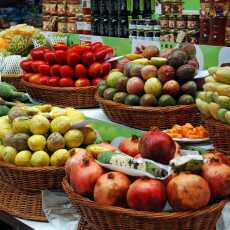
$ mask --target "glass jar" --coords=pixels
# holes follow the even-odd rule
[[[46,31],[50,31],[49,22],[50,17],[48,16],[43,16],[43,30]]]
[[[66,17],[59,17],[58,20],[57,26],[58,32],[66,33],[67,31],[67,21]]]
[[[71,17],[75,17],[77,13],[78,14],[79,12],[81,7],[80,0],[67,0],[66,12],[67,16]]]
[[[48,6],[49,4],[48,10],[49,8],[49,14],[52,15],[57,15],[57,1],[53,0],[49,1],[49,2]]]
[[[50,16],[52,17],[48,16],[44,16],[43,19],[43,30],[46,31],[57,31],[57,16]]]
[[[49,1],[47,0],[43,0],[42,5],[42,11],[43,15],[46,15],[50,13],[49,10]]]
[[[70,33],[76,33],[77,29],[76,26],[76,17],[69,17],[67,21],[67,32]]]
[[[167,15],[162,15],[160,19],[160,27],[163,29],[167,29],[169,26],[169,19]]]
[[[177,14],[175,15],[182,14],[182,1],[174,0],[171,2],[171,5],[170,10],[171,14]]]
[[[176,27],[178,29],[186,29],[186,25],[187,21],[186,23],[186,17],[181,15],[179,16],[177,16]]]
[[[199,26],[199,18],[196,16],[189,15],[188,17],[187,15],[187,29],[193,30],[191,29],[197,29]]]
[[[145,20],[139,19],[141,20],[137,20],[137,30],[143,30],[145,25]]]
[[[171,29],[172,29],[176,28],[176,17],[174,16],[170,16],[169,19],[169,26],[167,26]]]
[[[145,20],[144,30],[146,31],[150,31],[154,30],[154,22],[155,24],[154,20],[148,19]]]
[[[161,7],[161,11],[162,15],[170,15],[171,13],[171,1],[167,0],[163,0],[162,3]]]
[[[58,0],[57,9],[57,15],[60,16],[66,16],[66,12],[67,2],[66,0]]]

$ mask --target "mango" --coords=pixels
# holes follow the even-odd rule
[[[225,109],[220,109],[218,112],[218,116],[219,120],[225,123],[227,123],[227,119],[226,121],[225,115],[228,111]]]
[[[212,77],[214,76],[209,76],[205,78],[205,83],[211,82],[215,82],[214,78]]]
[[[217,103],[217,105],[218,103],[220,107],[225,109],[230,110],[230,97],[224,96],[218,96]]]
[[[209,111],[209,104],[207,102],[200,100],[202,99],[197,98],[196,100],[196,104],[201,113],[208,117],[212,116],[211,115]]]
[[[213,79],[214,77],[215,81],[223,83],[230,84],[230,67],[222,67],[218,69],[215,73],[214,75],[213,73]]]
[[[220,107],[217,103],[211,102],[208,106],[210,114],[211,114],[214,119],[218,120],[218,112],[220,108]]]

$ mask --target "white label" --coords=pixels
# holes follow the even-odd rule
[[[84,23],[86,22],[79,22],[75,23],[77,24],[77,30],[84,30]]]

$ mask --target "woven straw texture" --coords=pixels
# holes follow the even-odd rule
[[[98,105],[95,99],[96,87],[92,86],[86,87],[78,87],[80,88],[72,87],[55,87],[43,86],[34,84],[27,82],[22,79],[21,83],[25,89],[30,95],[34,100],[61,106],[81,108],[90,108],[97,107]]]
[[[16,75],[18,74],[13,75],[11,74],[7,76],[1,76],[1,80],[13,85],[18,91],[25,92],[25,90],[22,84],[21,83],[21,75]]]
[[[119,123],[135,128],[146,130],[150,129],[150,127],[155,126],[161,129],[167,129],[171,127],[176,124],[183,125],[188,122],[196,126],[201,124],[201,119],[200,114],[198,110],[195,105],[182,105],[178,106],[158,107],[130,106],[104,99],[97,94],[96,99],[101,107],[109,118],[111,120],[115,122]]]
[[[205,126],[209,133],[209,136],[214,145],[217,150],[221,151],[230,152],[230,125],[224,123],[216,120],[212,118],[207,118],[203,116],[202,115],[202,119],[203,121]]]
[[[16,189],[14,185],[10,185],[0,180],[0,210],[4,211],[9,214],[20,218],[38,221],[47,221],[47,220],[42,210],[42,195],[40,191],[38,192],[30,192]]]
[[[21,167],[6,163],[2,161],[0,161],[0,180],[6,181],[18,189],[21,189],[29,191],[38,191],[46,189],[56,189],[61,188],[61,183],[63,178],[65,174],[64,169],[63,167],[56,167],[52,166],[46,167]]]
[[[122,208],[109,206],[98,206],[95,202],[81,196],[74,192],[66,179],[63,179],[63,187],[65,191],[68,195],[72,203],[76,207],[80,214],[88,223],[92,223],[97,229],[104,230],[135,230],[139,229],[148,230],[170,230],[168,229],[177,230],[214,230],[218,219],[224,206],[226,201],[222,201],[220,202],[196,211],[179,212],[169,213],[163,213],[143,212]]]

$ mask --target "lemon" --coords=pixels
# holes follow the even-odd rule
[[[64,136],[65,142],[67,147],[72,148],[76,148],[83,144],[84,139],[84,135],[83,134],[80,130],[76,129],[71,129],[73,130],[69,130]]]
[[[14,163],[17,152],[18,151],[14,148],[10,146],[6,146],[6,148],[5,146],[2,152],[2,156],[4,160],[5,161],[9,163]]]
[[[30,125],[30,129],[33,134],[40,135],[46,134],[49,130],[50,126],[49,120],[45,117],[41,115],[36,115],[32,117]]]
[[[0,159],[1,161],[4,160],[3,157],[3,153],[5,146],[1,145],[0,146]]]
[[[51,122],[51,131],[54,132],[58,132],[62,134],[66,133],[71,127],[71,119],[69,117],[65,116],[60,116],[56,118]]]
[[[70,153],[65,149],[60,149],[56,151],[52,154],[52,155],[50,159],[50,162],[52,166],[64,166],[67,160],[70,156]]]
[[[19,166],[23,166],[25,167],[30,166],[30,162],[32,155],[33,154],[29,151],[22,151],[18,153],[15,158],[15,165]]]
[[[29,148],[33,151],[37,151],[44,150],[44,149],[46,145],[46,138],[44,136],[40,135],[35,135],[31,136],[28,140],[28,144]]]
[[[36,151],[38,152],[34,152],[32,155],[30,162],[31,165],[35,167],[48,166],[49,166],[49,163],[50,159],[48,153],[47,153],[44,151]]]

